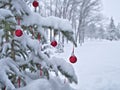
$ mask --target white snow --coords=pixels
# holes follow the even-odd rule
[[[71,88],[70,87],[68,83],[65,84],[62,82],[61,81],[59,78],[55,77],[51,77],[50,80],[42,79],[35,80],[29,83],[30,84],[22,88],[14,89],[12,90],[69,90],[67,89],[71,90],[75,90]]]
[[[10,48],[11,48],[11,47],[10,43],[5,42],[4,44],[3,42],[2,51],[2,52],[0,53],[5,54],[7,49]]]
[[[1,8],[0,11],[0,22],[1,20],[5,20],[5,19],[10,22],[16,23],[16,21],[14,17],[12,16],[14,16],[10,10],[4,9]],[[9,17],[11,18],[8,18]]]
[[[67,33],[67,37],[69,41],[70,39],[73,43],[74,42],[73,37],[73,31],[71,23],[66,19],[62,19],[54,16],[44,17],[40,16],[40,14],[38,13],[32,12],[27,16],[28,15],[23,16],[23,21],[21,21],[22,26],[23,25],[30,26],[31,25],[35,27],[36,26],[37,27],[36,30],[43,36],[46,41],[47,41],[47,37],[46,39],[47,36],[44,31],[43,27],[46,28],[50,28],[51,26],[52,30],[56,30],[61,31]]]
[[[40,79],[33,81],[28,85],[26,87],[15,89],[13,90],[52,90],[51,87],[50,83],[45,79]]]
[[[70,23],[67,19],[64,19],[53,16],[48,16],[50,17],[44,18],[43,19],[44,23],[43,21],[43,26],[49,26],[47,27],[51,26],[55,29],[67,31],[72,31],[72,27]]]
[[[73,87],[76,87],[77,90],[120,90],[120,56],[120,41],[111,41],[113,42],[105,41],[88,41],[84,43],[83,46],[79,46],[79,44],[77,48],[75,48],[75,55],[76,55],[78,59],[77,63],[73,64],[72,64],[75,69],[76,75],[77,73],[78,81],[78,85],[76,85],[72,84]],[[57,56],[65,58],[69,63],[69,58],[71,54],[73,46],[70,43],[65,45],[65,52],[62,54],[56,54]]]
[[[50,61],[53,63],[54,68],[56,65],[57,67],[60,66],[60,69],[64,72],[65,72],[69,75],[70,75],[73,81],[77,82],[77,75],[76,77],[75,72],[71,64],[67,63],[64,59],[60,58],[53,57],[53,59],[52,57]]]
[[[2,9],[0,9],[0,15],[4,17],[10,16],[14,16],[13,15],[10,10]]]
[[[15,88],[11,81],[9,79],[7,75],[8,73],[15,74],[15,72],[18,76],[22,76],[21,72],[20,74],[18,67],[19,68],[17,64],[10,58],[2,58],[4,59],[0,59],[0,78],[1,76],[0,83],[1,81],[3,85],[6,85],[6,88],[9,90],[14,89]]]
[[[62,19],[54,16],[44,17],[40,16],[40,14],[32,12],[29,16],[24,16],[23,19],[24,17],[22,24],[25,25],[29,26],[30,25],[35,25],[35,24],[39,26],[41,26],[52,27],[52,28],[64,31],[67,31],[72,32],[73,31],[72,27],[70,23],[67,19]]]
[[[16,10],[16,14],[22,15],[23,14],[30,13],[30,10],[28,6],[27,5],[24,0],[11,0],[12,8],[14,10]]]

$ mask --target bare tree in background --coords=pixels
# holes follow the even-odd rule
[[[93,23],[93,21],[97,22],[98,20],[98,16],[97,18],[98,12],[100,9],[101,4],[100,1],[102,0],[47,0],[49,1],[47,5],[48,8],[46,8],[49,13],[48,16],[51,15],[55,15],[53,16],[59,17],[64,19],[68,19],[71,23],[75,33],[75,36],[76,42],[79,41],[79,43],[83,44],[82,43],[84,42],[85,28],[88,24]],[[64,44],[64,37],[62,36],[58,36],[63,39],[61,39]],[[61,35],[60,33],[59,35]]]
[[[78,23],[78,29],[76,38],[76,42],[79,37],[79,42],[80,44],[84,43],[85,28],[87,25],[93,21],[95,17],[92,16],[95,14],[96,11],[97,13],[100,8],[100,0],[82,0],[82,2],[80,6],[79,19],[79,23],[78,21],[79,25]]]

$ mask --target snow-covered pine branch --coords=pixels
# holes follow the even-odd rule
[[[6,9],[1,9],[0,7],[0,22],[3,21],[11,22],[12,23],[16,23],[16,20],[15,20],[14,16],[11,11]]]
[[[73,82],[77,83],[77,79],[74,71],[72,66],[68,63],[66,62],[62,59],[51,57],[48,55],[51,53],[45,53],[44,51],[49,48],[50,44],[47,48],[42,49],[43,44],[42,40],[44,41],[48,41],[48,39],[46,35],[45,36],[44,28],[49,28],[45,30],[47,30],[51,29],[55,31],[61,32],[67,39],[73,42],[76,47],[76,44],[74,40],[73,35],[72,27],[69,21],[67,20],[52,16],[48,17],[44,17],[40,16],[40,14],[33,12],[32,11],[27,4],[31,4],[34,0],[0,0],[0,36],[1,40],[0,45],[0,77],[0,83],[1,87],[0,87],[2,90],[5,86],[7,90],[13,90],[11,89],[18,90],[34,90],[32,89],[40,90],[38,89],[44,90],[48,90],[48,87],[50,87],[50,90],[74,90],[70,87],[69,83],[67,83],[63,85],[63,80],[58,76],[59,71],[63,76],[65,76],[71,84]],[[38,39],[38,34],[40,34],[42,38],[41,37],[41,41],[36,39]],[[17,84],[18,76],[20,78],[21,82],[20,81],[18,86]],[[20,86],[24,87],[23,88],[17,89],[16,88]],[[17,35],[16,36],[16,31],[18,31],[17,33],[20,34],[21,31],[21,35]],[[53,75],[50,72],[56,73],[55,74],[54,78]],[[66,66],[68,67],[63,66],[63,61]],[[36,86],[34,88],[33,86],[35,82]],[[42,72],[42,75],[39,74]],[[31,39],[31,35],[33,36]],[[57,61],[61,61],[60,63]],[[71,71],[68,70],[71,69]],[[28,83],[31,82],[31,84]],[[38,84],[41,83],[41,85]],[[40,80],[35,80],[38,79]],[[45,84],[44,86],[42,85]]]
[[[59,18],[54,16],[50,16],[45,18],[46,17],[39,16],[41,15],[37,13],[33,13],[33,11],[30,15],[26,16],[23,17],[23,20],[22,25],[30,26],[30,25],[34,26],[32,25],[37,25],[38,27],[38,29],[37,29],[39,33],[40,33],[45,37],[44,33],[43,35],[44,31],[43,33],[43,28],[50,28],[54,30],[54,31],[58,30],[57,31],[62,33],[67,39],[74,43],[75,46],[77,46],[74,39],[73,34],[74,34],[73,31],[72,27],[69,21],[68,20]]]

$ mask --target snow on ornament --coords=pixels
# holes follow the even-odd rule
[[[55,47],[57,46],[57,41],[55,40],[54,39],[51,43],[52,46]]]
[[[15,29],[15,34],[17,37],[21,37],[23,34],[22,30],[21,29],[17,29],[16,31]]]
[[[39,5],[38,1],[34,0],[32,4],[34,6],[32,7],[36,7],[35,8],[39,6]]]

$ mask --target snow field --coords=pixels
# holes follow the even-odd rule
[[[78,90],[120,90],[120,41],[111,41],[113,42],[105,41],[87,41],[82,45],[84,46],[79,46],[79,44],[77,48],[75,48],[75,55],[77,56],[78,60],[76,64],[73,64],[73,66],[77,75],[78,79],[78,85],[71,85],[74,87]],[[66,58],[66,62],[67,60],[69,63],[69,58],[71,54],[73,45],[71,44],[70,43],[65,45],[65,52],[62,54],[58,54],[59,58],[60,57]]]

